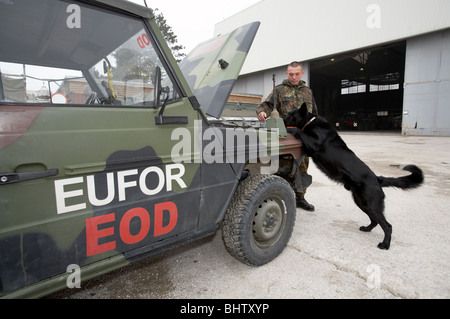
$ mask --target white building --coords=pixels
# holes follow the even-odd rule
[[[404,135],[425,135],[450,136],[450,0],[316,0],[312,1],[298,0],[264,0],[249,8],[217,24],[215,28],[215,35],[223,34],[241,25],[255,21],[261,21],[260,28],[233,93],[257,94],[266,97],[272,89],[272,74],[277,74],[278,84],[285,78],[286,66],[294,60],[304,63],[305,75],[303,79],[313,89],[320,113],[331,121],[338,121],[346,115],[360,118],[362,129],[391,129],[396,126],[401,127]]]

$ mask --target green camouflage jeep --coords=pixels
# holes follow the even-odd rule
[[[263,265],[277,257],[288,243],[295,223],[296,208],[294,190],[305,186],[296,165],[301,158],[301,144],[291,136],[279,135],[279,130],[263,128],[255,119],[241,118],[224,119],[221,115],[259,26],[259,22],[252,23],[199,45],[178,65],[165,42],[151,10],[127,1],[109,0],[86,1],[58,0],[6,0],[0,2],[0,298],[39,297],[67,287],[72,271],[78,267],[83,281],[178,245],[213,234],[222,226],[225,246],[234,257],[251,266]]]

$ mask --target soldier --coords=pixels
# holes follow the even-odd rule
[[[306,86],[306,82],[302,81],[301,79],[304,74],[302,63],[297,62],[293,62],[288,66],[286,74],[289,79],[284,80],[282,84],[276,87],[276,93],[277,99],[276,103],[278,112],[282,118],[286,118],[290,112],[301,107],[303,103],[307,103],[308,111],[311,113],[317,114],[317,108],[314,101],[312,90]],[[258,108],[257,110],[258,120],[265,122],[272,112],[274,108],[273,97],[273,91],[266,100]],[[296,192],[296,196],[297,206],[308,211],[314,211],[316,208],[305,200],[304,193]],[[301,174],[306,174],[309,166],[309,157],[305,156],[299,166]]]

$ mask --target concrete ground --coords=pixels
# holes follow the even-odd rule
[[[196,298],[254,299],[333,298],[379,298],[383,299],[406,298],[450,298],[450,138],[440,137],[404,137],[399,134],[387,133],[341,133],[347,145],[379,175],[396,177],[403,174],[400,168],[408,164],[416,164],[424,170],[425,184],[420,189],[409,191],[386,189],[386,218],[394,226],[390,251],[379,250],[376,245],[383,239],[383,232],[379,226],[370,233],[361,233],[358,228],[369,223],[368,217],[356,207],[348,191],[328,179],[311,163],[310,173],[315,180],[309,189],[306,198],[316,206],[316,211],[312,213],[298,209],[295,229],[287,248],[276,260],[260,268],[254,268],[241,264],[228,254],[223,244],[220,230],[215,236],[176,249],[81,284],[81,289],[69,289],[50,296],[50,298]]]

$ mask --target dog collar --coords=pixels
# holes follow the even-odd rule
[[[313,117],[310,121],[306,123],[304,127],[302,129],[302,133],[306,128],[306,127],[316,120],[316,117]]]

